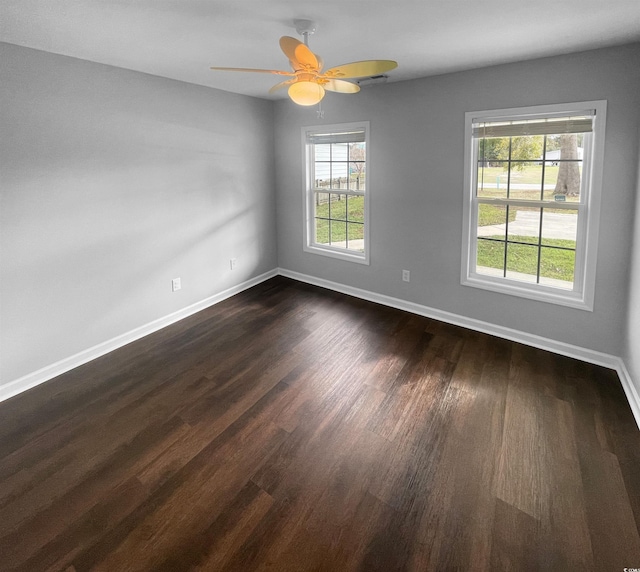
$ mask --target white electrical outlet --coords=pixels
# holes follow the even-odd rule
[[[408,270],[402,270],[402,280],[406,282],[410,282],[410,271]]]
[[[181,278],[177,277],[179,278],[176,278],[172,279],[172,292],[175,292],[181,289]]]
[[[235,270],[237,266],[237,259],[235,258],[231,258],[230,261],[230,268],[231,270]]]

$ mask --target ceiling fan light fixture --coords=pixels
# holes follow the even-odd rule
[[[397,62],[390,60],[369,60],[353,62],[334,67],[323,71],[323,60],[308,48],[308,36],[314,33],[317,27],[316,23],[310,20],[294,20],[295,28],[304,38],[304,43],[289,36],[282,36],[279,41],[281,50],[288,59],[291,67],[290,71],[267,69],[220,67],[211,67],[212,70],[221,71],[248,72],[273,74],[290,78],[275,85],[269,90],[269,95],[288,86],[288,95],[295,104],[303,106],[312,106],[318,104],[324,98],[326,91],[347,94],[360,92],[360,85],[349,80],[369,77],[387,79],[384,73],[397,67]]]
[[[325,97],[325,91],[323,87],[317,83],[312,81],[300,81],[291,85],[288,90],[288,94],[292,101],[297,104],[303,106],[311,106],[320,102]]]

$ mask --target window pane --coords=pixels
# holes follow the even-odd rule
[[[329,193],[315,193],[315,215],[318,217],[329,218]]]
[[[482,197],[490,197],[507,198],[508,169],[508,162],[498,162],[486,163],[478,162],[477,187],[477,196]]]
[[[489,237],[498,238],[504,240],[506,235],[507,207],[498,205],[480,204],[478,206],[477,237]]]
[[[506,269],[506,277],[515,280],[537,283],[538,251],[538,247],[511,243],[507,243]]]
[[[544,142],[544,135],[536,135],[534,136],[520,136],[511,138],[511,160],[514,161],[537,160],[542,158]]]
[[[509,193],[509,198],[525,200],[541,200],[542,178],[542,165],[538,162],[515,161],[510,164]]]
[[[477,273],[486,275],[503,277],[504,273],[504,264],[505,242],[489,240],[478,238],[477,243],[477,264],[476,269]]]
[[[350,177],[350,190],[364,190],[365,186],[365,168],[366,152],[364,143],[359,142],[357,143],[350,143],[349,156],[350,163],[349,167]]]
[[[347,189],[348,169],[348,162],[332,162],[331,165],[331,185],[333,189]]]
[[[330,184],[330,163],[316,163],[314,169],[314,178],[315,176],[314,184],[314,188],[329,188]]]
[[[331,157],[331,153],[330,144],[314,144],[314,158],[316,162],[321,161],[330,161]]]
[[[545,167],[549,172],[549,176],[545,175],[545,186],[549,194],[548,198],[552,199],[557,196],[561,200],[578,202],[580,196],[581,188],[581,182],[584,134],[559,134],[547,136],[547,150],[545,154]]]
[[[537,208],[520,207],[510,206],[508,211],[511,215],[508,227],[508,240],[512,241],[529,243],[530,244],[538,244],[540,232],[540,225],[541,209]]]
[[[572,290],[575,270],[575,251],[541,247],[541,253],[540,276],[540,284]]]
[[[347,217],[349,221],[364,223],[364,196],[347,196]]]
[[[549,246],[559,246],[576,249],[577,232],[578,210],[572,210],[544,208],[543,213],[542,236],[542,244]]]
[[[365,191],[365,162],[349,162],[350,178],[350,189],[357,191]]]
[[[330,244],[333,246],[343,247],[342,248],[346,247],[346,222],[332,220],[330,223],[330,229],[331,233],[330,240],[331,240]]]
[[[364,252],[364,225],[355,223],[348,223],[347,227],[348,237],[348,241],[347,246],[350,250],[354,250]]]
[[[334,161],[347,161],[349,157],[349,143],[332,143],[332,155],[331,159]]]
[[[329,220],[321,219],[315,218],[315,242],[321,244],[329,244]]]
[[[563,161],[558,163],[550,169],[552,172],[552,180],[547,184],[548,177],[545,177],[545,199],[552,200],[559,202],[577,202],[580,200],[582,169],[582,161]]]
[[[331,193],[331,201],[330,218],[333,219],[346,220],[346,210],[347,204],[346,199],[346,195]]]
[[[366,147],[364,142],[353,142],[349,144],[349,159],[353,161],[366,161],[366,156],[365,151]]]
[[[478,160],[490,164],[497,161],[504,161],[509,159],[509,137],[502,137],[500,138],[481,138],[478,142]]]

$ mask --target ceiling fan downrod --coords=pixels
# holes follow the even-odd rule
[[[313,35],[317,29],[317,25],[314,21],[306,19],[295,19],[294,23],[297,33],[303,37],[304,44],[308,47],[308,39],[309,35]]]

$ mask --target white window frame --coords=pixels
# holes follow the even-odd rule
[[[304,251],[329,257],[367,265],[370,263],[369,214],[371,187],[370,136],[370,126],[368,121],[360,122],[303,127],[302,132],[303,163],[304,173],[304,240],[303,247]],[[364,131],[366,176],[365,190],[358,193],[340,189],[340,194],[364,196],[364,226],[363,230],[364,244],[364,252],[359,252],[347,249],[315,242],[314,226],[315,222],[315,196],[313,184],[315,180],[314,172],[315,160],[313,153],[313,145],[308,143],[309,136],[317,134],[334,133],[346,133],[354,131]]]
[[[463,214],[462,260],[461,281],[463,285],[589,311],[593,311],[600,211],[603,176],[604,145],[606,117],[606,100],[593,101],[470,112],[465,113],[464,185],[465,195]],[[518,281],[504,277],[483,275],[476,272],[478,200],[476,196],[477,180],[477,153],[478,139],[473,137],[472,130],[473,123],[530,119],[560,115],[580,115],[586,112],[594,112],[593,129],[590,138],[590,148],[584,147],[582,186],[580,202],[570,205],[578,210],[578,221],[574,283],[573,290],[565,290],[544,285]],[[533,201],[526,201],[527,206],[539,206]]]

